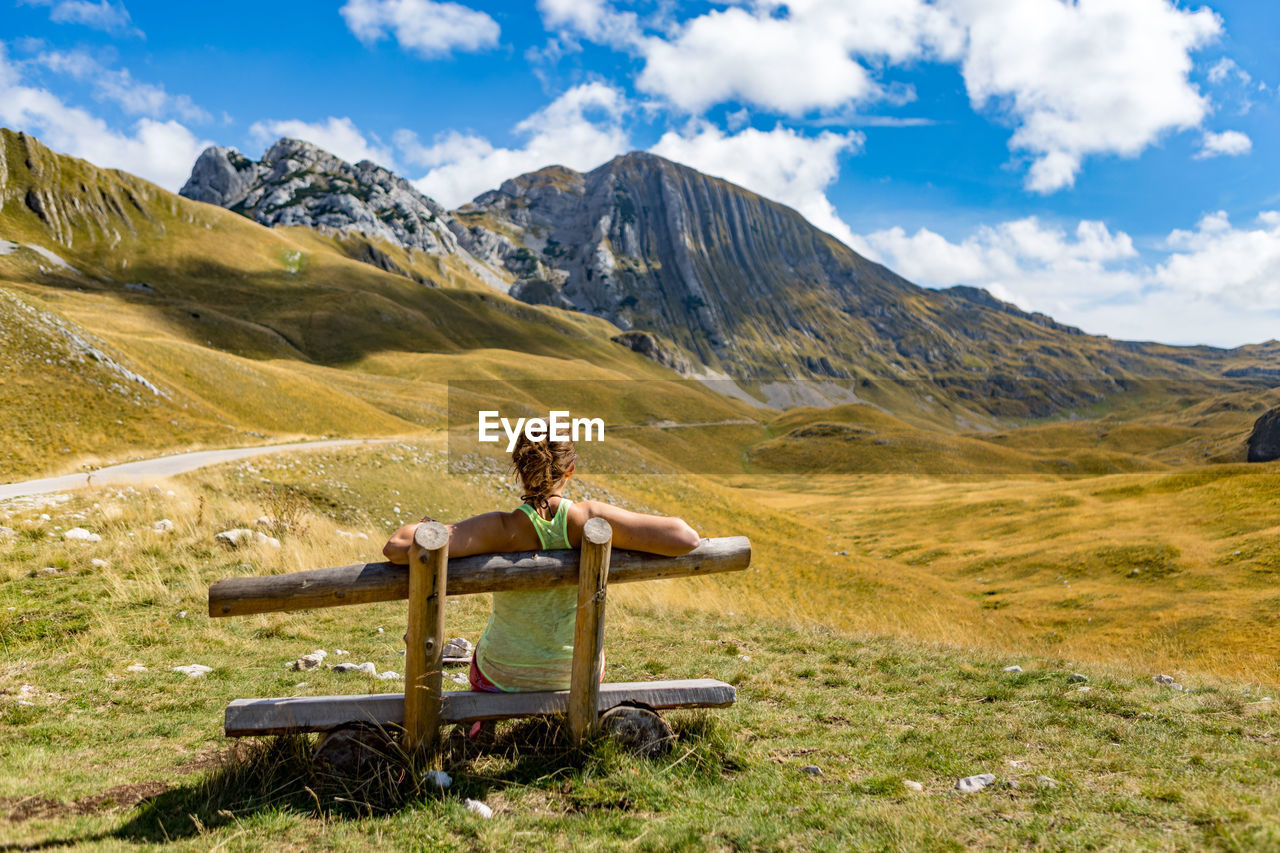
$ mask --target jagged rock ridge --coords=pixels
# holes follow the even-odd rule
[[[404,247],[439,255],[465,254],[450,226],[455,224],[447,210],[396,174],[366,159],[353,165],[308,142],[283,137],[266,151],[261,161],[253,161],[232,148],[213,146],[202,152],[180,194],[188,198],[228,208],[269,227],[295,225],[331,232],[354,232]]]

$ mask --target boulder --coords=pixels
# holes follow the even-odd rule
[[[996,777],[993,774],[987,773],[969,776],[959,779],[956,784],[956,789],[964,793],[975,793],[987,787],[996,781]]]
[[[258,531],[242,528],[237,528],[220,532],[214,536],[217,540],[230,547],[237,548],[255,544],[277,548],[281,547],[279,540],[273,537],[268,536]]]
[[[64,540],[69,541],[80,541],[92,543],[101,542],[101,537],[97,534],[93,533],[83,528],[77,527],[67,530],[64,534]]]
[[[1280,406],[1270,410],[1257,419],[1247,442],[1247,462],[1266,462],[1280,458]]]

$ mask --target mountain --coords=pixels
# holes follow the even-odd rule
[[[266,151],[261,161],[253,161],[234,149],[217,146],[207,148],[196,160],[191,176],[178,193],[184,197],[230,209],[268,227],[304,226],[326,233],[347,236],[357,234],[428,254],[458,258],[486,283],[504,289],[505,282],[460,247],[455,231],[464,231],[443,206],[416,190],[409,182],[367,159],[353,165],[310,143],[283,137]],[[367,242],[359,242],[351,254],[359,260],[423,281]]]
[[[347,255],[404,275],[420,259],[397,265],[393,252],[447,259],[484,283],[524,302],[592,314],[619,327],[614,341],[686,376],[730,378],[754,397],[776,405],[870,401],[893,410],[924,408],[956,425],[991,416],[1043,416],[1090,406],[1148,383],[1172,383],[1186,392],[1207,384],[1214,393],[1267,385],[1277,367],[1280,344],[1234,351],[1121,341],[1086,334],[1040,313],[1026,312],[975,287],[924,288],[861,256],[784,205],[658,156],[637,152],[620,156],[585,174],[555,165],[507,181],[454,212],[446,211],[401,178],[367,161],[353,166],[307,143],[282,138],[256,163],[229,149],[212,148],[201,154],[183,195],[218,204],[269,226],[299,225],[366,241]]]

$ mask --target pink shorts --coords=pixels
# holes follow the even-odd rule
[[[483,692],[505,692],[486,678],[479,669],[476,660],[478,653],[478,648],[473,655],[469,673],[469,682],[472,691]],[[603,673],[605,658],[603,651],[601,652],[601,666],[602,670],[600,680],[603,681],[604,674]]]

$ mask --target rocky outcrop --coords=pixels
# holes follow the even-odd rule
[[[296,139],[283,138],[270,147],[259,161],[253,161],[233,149],[215,146],[207,149],[198,157],[189,180],[179,192],[185,197],[231,209],[269,227],[297,225],[332,233],[353,232],[408,248],[439,255],[459,254],[462,250],[451,226],[452,218],[442,206],[387,169],[367,160],[353,165],[312,144]]]
[[[1247,462],[1265,462],[1280,459],[1280,408],[1273,408],[1258,418],[1247,441]]]

